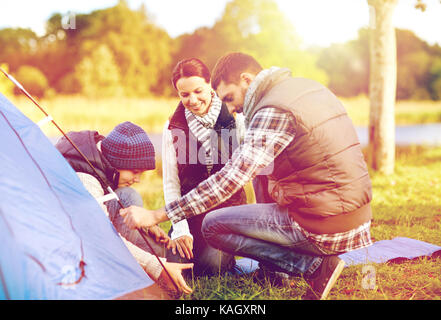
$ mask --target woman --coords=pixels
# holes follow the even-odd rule
[[[171,118],[164,126],[162,151],[164,190],[165,202],[169,203],[186,194],[211,175],[220,170],[231,156],[234,150],[238,145],[238,132],[242,132],[243,123],[236,120],[228,111],[227,107],[216,95],[210,84],[210,74],[207,67],[199,60],[195,58],[181,60],[175,67],[172,74],[172,83],[180,98],[180,102]],[[173,225],[170,231],[173,247],[173,255],[167,257],[168,261],[189,262],[194,262],[194,275],[207,275],[230,270],[235,264],[234,257],[211,247],[207,244],[201,233],[201,227],[205,214],[196,216]],[[212,209],[213,210],[223,207],[246,204],[246,192],[242,189],[220,206]]]

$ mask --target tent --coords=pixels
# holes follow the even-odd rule
[[[111,223],[94,198],[87,192],[73,170],[36,124],[26,117],[0,93],[0,295],[0,299],[106,299],[140,297],[159,299],[158,289],[129,252]]]

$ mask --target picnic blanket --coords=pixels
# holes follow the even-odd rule
[[[395,262],[400,262],[403,260],[412,259],[424,256],[441,256],[441,247],[433,244],[409,238],[401,237],[397,237],[391,240],[383,240],[375,242],[372,246],[348,252],[341,255],[339,257],[344,260],[347,266],[362,264],[376,263]]]
[[[409,238],[401,237],[397,237],[391,240],[381,240],[368,247],[352,251],[339,255],[340,258],[345,261],[346,267],[354,265],[374,263],[397,262],[424,256],[441,256],[441,247],[433,244]],[[258,261],[248,258],[237,259],[238,272],[244,274],[252,272],[258,268]]]

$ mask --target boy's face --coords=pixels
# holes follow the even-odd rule
[[[132,184],[141,182],[140,181],[141,174],[145,171],[141,170],[136,170],[118,169],[119,173],[119,175],[118,188],[125,187],[130,187]]]

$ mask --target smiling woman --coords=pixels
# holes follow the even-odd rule
[[[212,90],[209,84],[203,78],[196,76],[190,77],[183,77],[179,79],[176,83],[176,88],[183,104],[185,108],[186,108],[194,114],[201,116],[205,115],[208,111],[212,98]]]
[[[172,81],[173,85],[177,91],[183,105],[187,109],[194,114],[201,116],[205,115],[207,113],[212,101],[213,92],[210,85],[210,74],[208,68],[198,59],[187,59],[179,62],[174,68],[172,76]]]
[[[210,73],[204,63],[195,57],[178,62],[172,73],[172,82],[181,100],[176,109],[164,126],[162,150],[162,156],[164,191],[165,203],[169,203],[179,198],[190,191],[209,176],[222,169],[226,161],[218,161],[219,159],[228,160],[237,144],[236,121],[210,86]],[[205,213],[173,224],[169,232],[175,248],[179,253],[169,257],[170,261],[190,261],[195,263],[194,275],[211,275],[215,273],[229,271],[234,265],[235,261],[233,256],[209,246],[202,235],[201,228]],[[222,205],[229,206],[245,204],[246,200],[245,191],[242,189]]]

